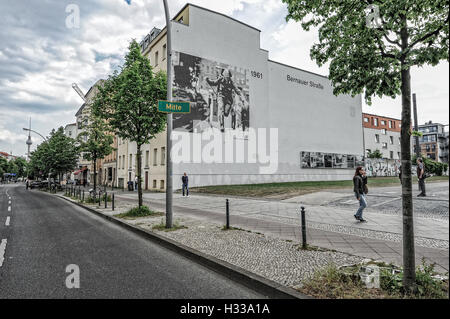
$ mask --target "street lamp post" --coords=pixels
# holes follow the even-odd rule
[[[167,113],[167,145],[166,150],[167,154],[166,159],[166,228],[172,228],[172,199],[173,193],[172,166],[171,155],[172,143],[171,139],[172,129],[172,113]],[[170,103],[172,100],[172,71],[171,67],[172,51],[171,25],[169,8],[168,5],[167,0],[163,0],[164,4],[166,21],[167,39],[167,99]]]

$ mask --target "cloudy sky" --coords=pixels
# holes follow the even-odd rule
[[[155,26],[161,28],[165,26],[162,0],[67,0],[17,0],[12,1],[0,1],[0,133],[0,151],[12,152],[16,155],[25,155],[27,134],[21,129],[28,126],[29,117],[32,117],[32,129],[46,135],[53,129],[74,122],[76,112],[83,102],[70,86],[74,81],[86,92],[98,79],[104,78],[121,64],[130,39],[134,38],[139,41]],[[285,21],[286,7],[280,0],[190,0],[191,3],[231,16],[261,30],[261,47],[269,51],[270,59],[324,75],[328,74],[327,67],[319,68],[309,57],[309,50],[312,44],[317,41],[317,32],[303,32],[298,24]],[[449,64],[443,61],[437,68],[412,69],[412,87],[418,98],[419,123],[430,120],[448,125],[449,107]],[[401,99],[375,99],[372,106],[364,106],[363,111],[397,118],[401,116]],[[71,4],[76,4],[80,11],[79,28],[68,28],[66,21],[71,12]],[[169,0],[171,15],[176,14],[186,3],[181,0]],[[42,139],[33,135],[33,150]]]

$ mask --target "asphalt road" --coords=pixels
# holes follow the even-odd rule
[[[72,204],[37,190],[28,191],[22,186],[0,185],[0,298],[173,298],[189,299],[194,298],[207,299],[224,298],[263,298],[265,297],[208,269],[98,217]],[[66,273],[68,265],[78,265],[80,288],[67,288],[65,279],[74,277],[73,269]]]

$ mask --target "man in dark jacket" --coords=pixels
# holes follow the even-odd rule
[[[185,188],[186,190],[186,196],[189,197],[188,181],[188,177],[186,173],[184,173],[184,175],[182,177],[182,184],[183,198],[185,195]]]
[[[355,195],[360,204],[360,206],[355,215],[354,214],[355,219],[359,220],[359,221],[363,222],[367,221],[362,218],[363,211],[367,206],[367,202],[365,197],[367,192],[367,177],[365,171],[363,167],[358,167],[356,170],[354,178],[353,177],[354,191]]]
[[[417,175],[419,182],[419,190],[422,192],[417,196],[420,197],[426,197],[425,180],[425,166],[423,162],[422,158],[418,158],[417,161]]]

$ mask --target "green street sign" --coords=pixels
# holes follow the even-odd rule
[[[158,110],[159,112],[168,113],[190,113],[191,111],[190,102],[174,102],[162,101],[158,101]]]

